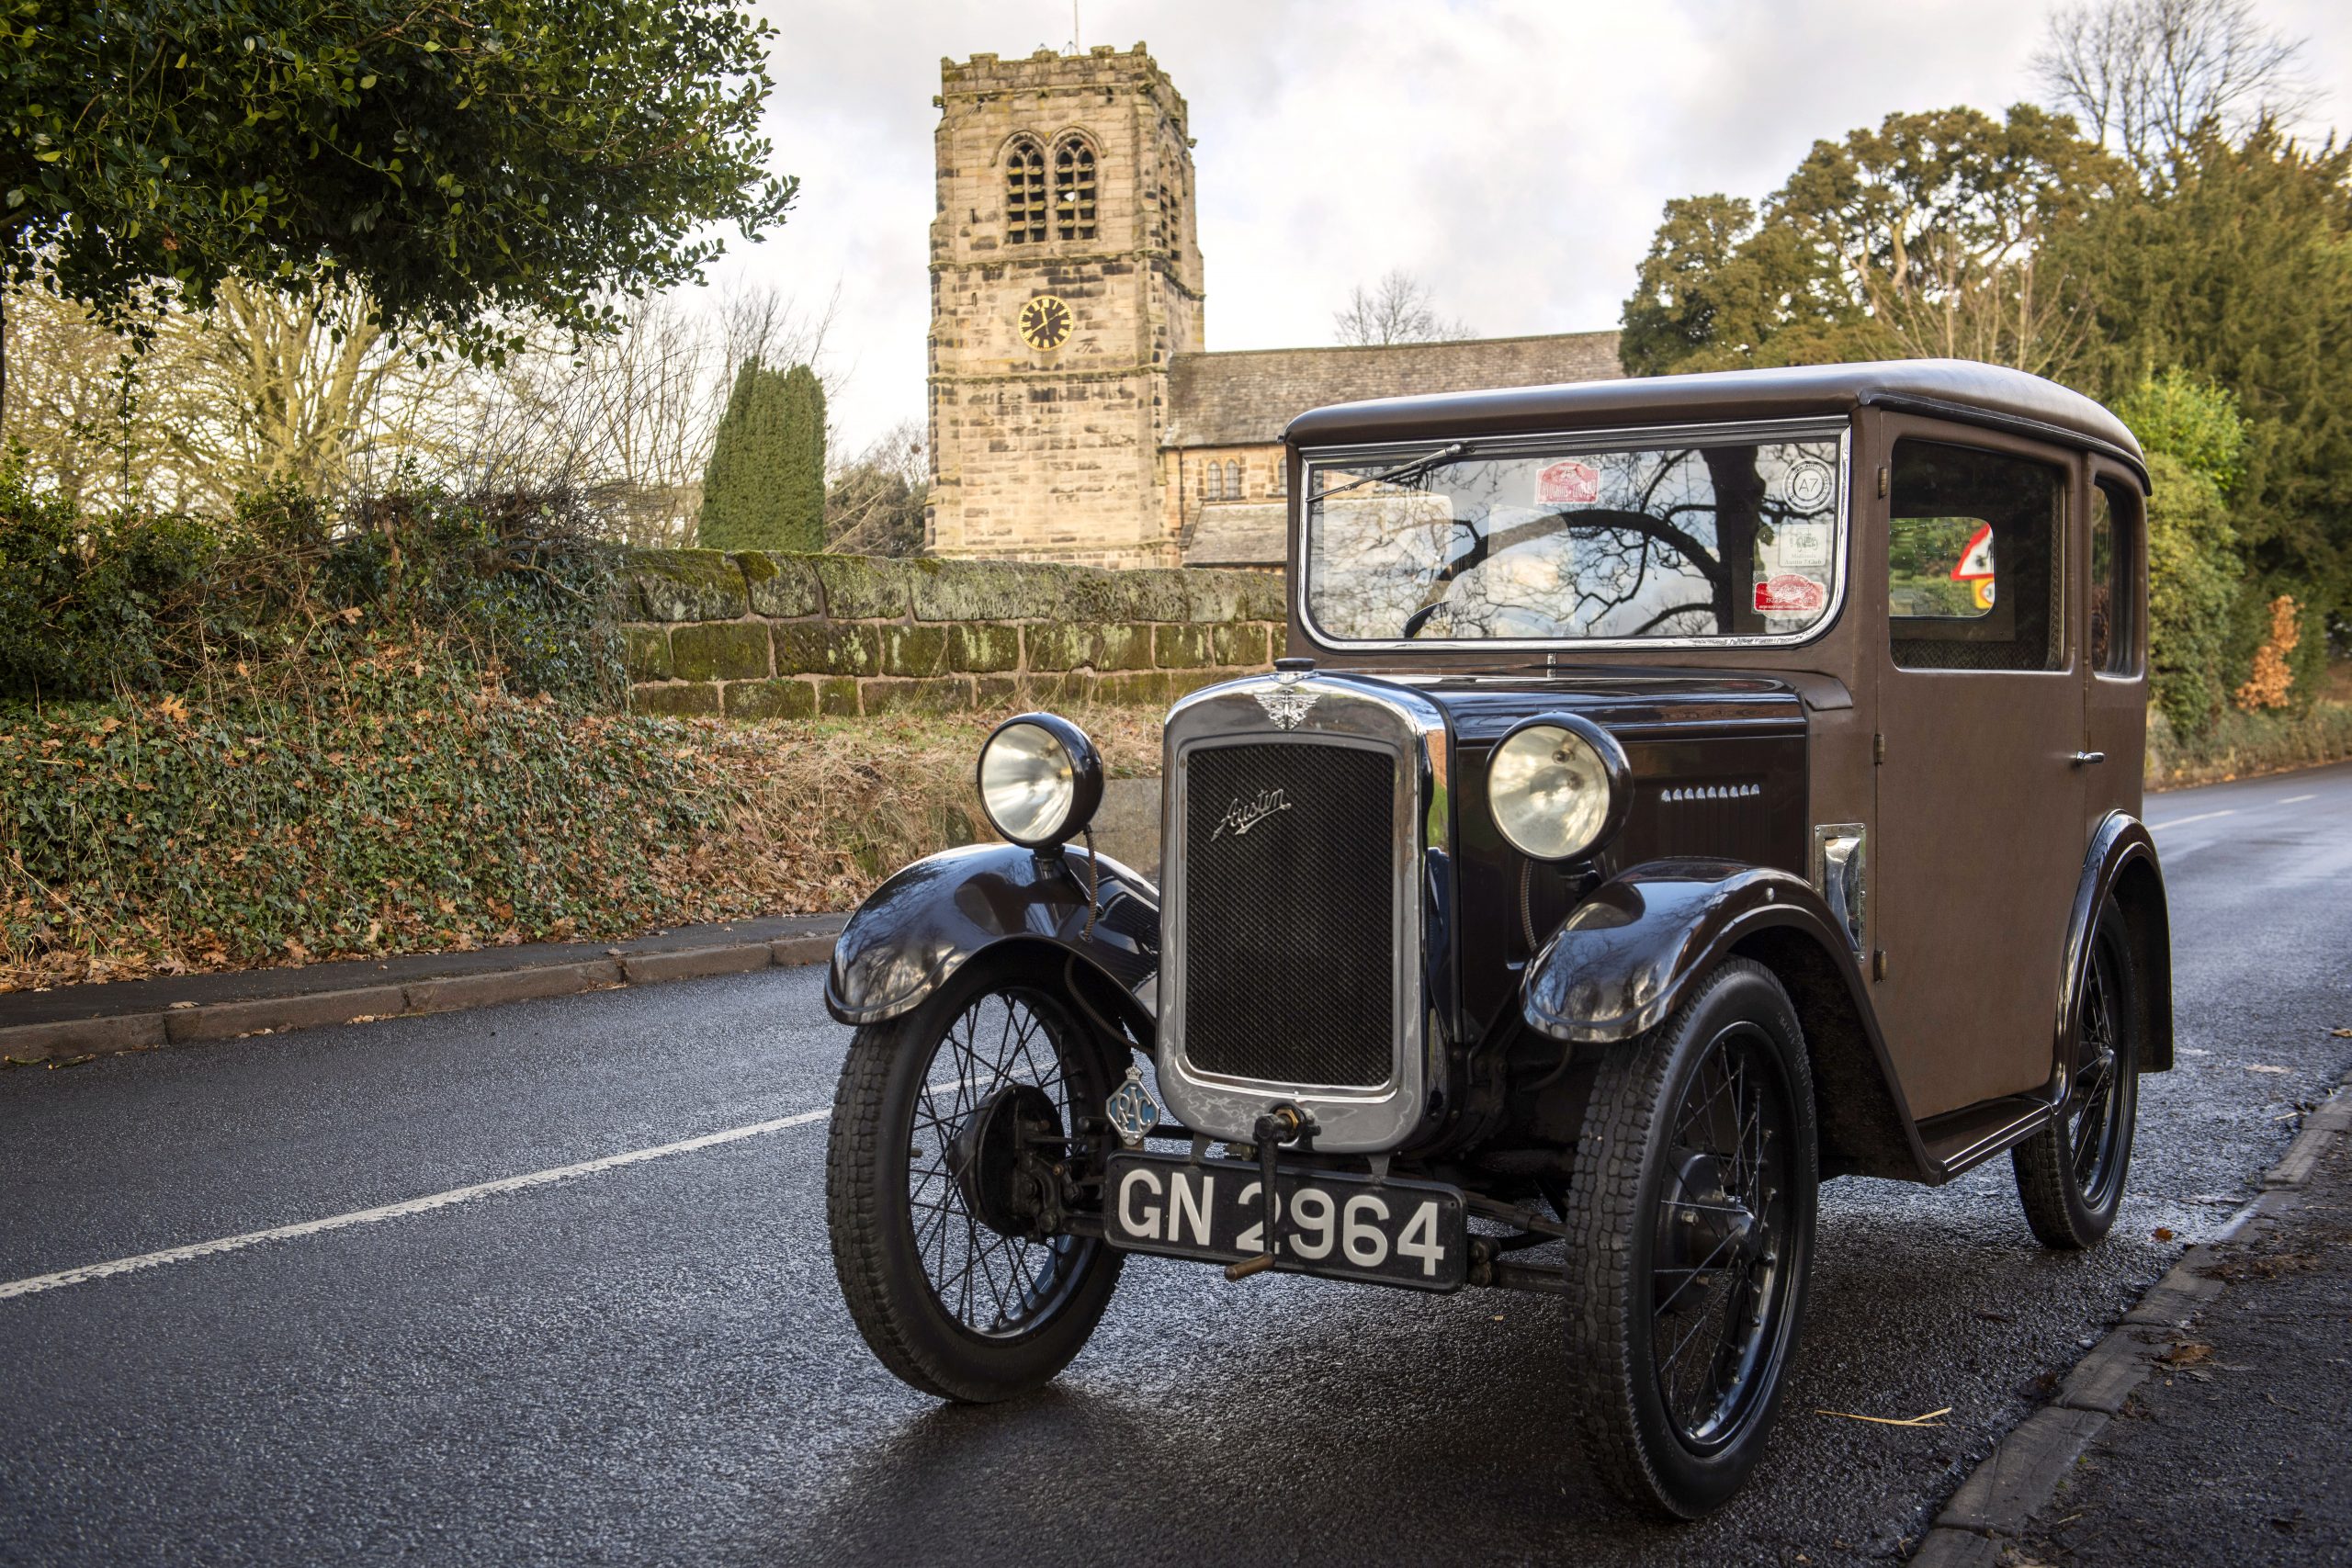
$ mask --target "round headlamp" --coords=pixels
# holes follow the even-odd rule
[[[1058,845],[1087,825],[1100,803],[1104,774],[1099,752],[1080,729],[1057,716],[1039,713],[1018,716],[999,725],[981,748],[978,770],[978,787],[984,811],[997,832],[1008,840],[1035,850]]]
[[[1588,720],[1573,715],[1548,715],[1524,721],[1507,733],[1492,753],[1487,778],[1490,813],[1503,838],[1524,855],[1543,862],[1580,858],[1600,845],[1618,827],[1630,802],[1629,767],[1622,748],[1606,730]]]

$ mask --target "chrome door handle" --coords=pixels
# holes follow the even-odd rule
[[[2076,750],[2071,754],[2070,761],[2073,765],[2079,766],[2101,764],[2106,761],[2106,755],[2103,751],[2090,750]]]

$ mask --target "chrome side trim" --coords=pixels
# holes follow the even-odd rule
[[[1444,717],[1438,706],[1411,690],[1367,678],[1315,673],[1303,678],[1250,677],[1195,692],[1175,705],[1166,726],[1162,837],[1162,961],[1156,1062],[1160,1094],[1176,1120],[1203,1134],[1227,1141],[1248,1141],[1257,1117],[1279,1101],[1294,1102],[1316,1115],[1316,1148],[1333,1153],[1378,1153],[1397,1148],[1421,1122],[1446,1045],[1440,1005],[1424,973],[1430,953],[1442,951],[1431,890],[1433,870],[1450,867],[1452,820]],[[1395,820],[1410,826],[1390,847],[1396,897],[1392,932],[1396,1031],[1388,1080],[1369,1088],[1344,1088],[1227,1077],[1193,1069],[1184,1053],[1186,932],[1191,918],[1186,845],[1190,755],[1199,749],[1243,743],[1350,746],[1383,750],[1397,758]],[[1286,728],[1262,705],[1266,695],[1305,685],[1317,695]]]
[[[1813,627],[1795,633],[1739,637],[1620,638],[1436,638],[1350,640],[1331,637],[1315,621],[1309,604],[1311,550],[1307,529],[1314,467],[1338,460],[1408,457],[1445,445],[1433,441],[1304,448],[1300,481],[1294,500],[1296,561],[1293,596],[1297,626],[1316,647],[1336,651],[1438,649],[1587,651],[1603,649],[1791,649],[1815,642],[1836,626],[1849,595],[1851,569],[1851,422],[1809,416],[1798,419],[1690,426],[1640,426],[1473,440],[1472,459],[1540,452],[1557,453],[1675,445],[1692,442],[1728,443],[1742,439],[1783,440],[1835,436],[1838,443],[1833,552],[1839,570],[1828,611]]]
[[[1867,826],[1860,823],[1818,824],[1814,829],[1813,880],[1854,953],[1859,957],[1865,948],[1868,888],[1867,878]]]

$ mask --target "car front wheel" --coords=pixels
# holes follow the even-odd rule
[[[1053,1167],[1084,1163],[1080,1119],[1092,1115],[1110,1091],[1109,1054],[1047,979],[972,964],[911,1013],[854,1032],[837,1092],[828,1151],[827,1209],[835,1268],[852,1316],[872,1350],[899,1378],[925,1393],[965,1403],[1011,1398],[1047,1382],[1079,1352],[1104,1311],[1123,1258],[1099,1239],[1053,1232]]]
[[[1782,1374],[1800,1329],[1818,1187],[1815,1116],[1803,1035],[1785,991],[1762,965],[1735,958],[1711,973],[1667,1021],[1603,1063],[1586,1112],[1566,1213],[1569,1324],[1586,1450],[1605,1482],[1631,1502],[1679,1518],[1698,1517],[1727,1501],[1758,1461],[1781,1397]]]

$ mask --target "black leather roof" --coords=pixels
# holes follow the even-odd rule
[[[1285,430],[1285,440],[1307,446],[1662,423],[1697,423],[1849,412],[1864,405],[1922,412],[2035,434],[2120,457],[2145,479],[2145,461],[2132,432],[2103,405],[2053,382],[2013,368],[1956,359],[1914,359],[1708,373],[1393,398],[1326,406],[1295,416]]]

